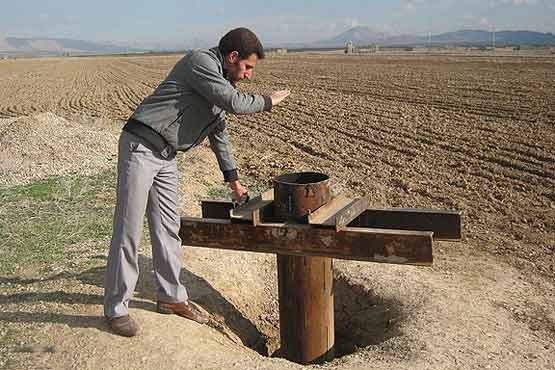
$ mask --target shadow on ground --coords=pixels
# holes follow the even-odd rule
[[[359,348],[380,344],[391,338],[401,336],[400,323],[405,317],[402,312],[402,302],[381,297],[365,286],[351,282],[347,276],[337,271],[334,274],[334,311],[335,321],[336,355],[341,356],[353,353]]]
[[[359,348],[379,344],[390,338],[400,335],[397,323],[403,318],[400,311],[401,303],[384,300],[362,285],[353,284],[346,275],[336,272],[334,277],[336,354],[340,356],[355,352]],[[269,348],[268,342],[279,343],[279,329],[272,325],[266,325],[271,321],[275,323],[280,320],[275,313],[262,314],[252,322],[232,303],[203,278],[184,268],[181,273],[181,279],[187,287],[191,298],[209,313],[219,325],[210,325],[225,334],[228,328],[246,346],[265,356],[272,353],[279,356],[279,349]],[[3,311],[0,321],[10,322],[58,323],[78,328],[95,328],[102,331],[109,331],[103,316],[74,315],[57,313],[7,312]],[[103,305],[103,295],[58,290],[45,292],[26,292],[0,296],[0,305],[41,302],[51,302],[67,304]],[[144,300],[132,300],[129,306],[155,312],[156,286],[152,273],[152,259],[141,255],[139,261],[141,273],[136,288],[136,296]],[[75,279],[84,284],[103,288],[105,266],[92,268],[79,273],[63,273],[42,279],[27,279],[15,277],[0,277],[0,283],[7,283],[19,285],[30,285],[52,280]],[[259,312],[264,313],[266,309],[261,306]],[[268,327],[274,329],[268,333]]]
[[[227,335],[222,325],[228,328],[241,340],[242,344],[257,351],[263,355],[268,355],[266,344],[266,336],[230,302],[208,282],[203,278],[186,269],[181,270],[181,280],[188,289],[190,298],[201,306],[214,318],[212,326]],[[103,305],[103,295],[68,292],[59,290],[46,292],[26,292],[0,296],[0,305],[13,304],[26,304],[40,302],[48,302],[68,304],[80,304]],[[62,323],[73,327],[96,328],[103,331],[109,331],[103,316],[91,316],[48,313],[3,312],[0,321],[11,322]],[[73,279],[77,280],[84,284],[91,285],[103,288],[105,266],[93,268],[79,273],[62,273],[45,278],[0,277],[0,284],[23,285],[32,285],[54,280]],[[136,288],[136,296],[151,301],[135,300],[130,301],[130,307],[155,311],[156,291],[156,284],[152,275],[148,272],[152,270],[152,258],[140,255],[139,259],[140,273]]]

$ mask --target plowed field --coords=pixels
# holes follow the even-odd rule
[[[262,183],[274,175],[293,169],[311,169],[324,171],[336,177],[347,191],[371,195],[378,206],[427,207],[458,209],[463,211],[465,236],[477,247],[547,276],[555,276],[555,62],[552,58],[505,57],[289,55],[265,60],[259,64],[253,80],[241,85],[243,90],[262,92],[286,88],[292,91],[291,97],[270,114],[229,118],[241,172]],[[152,91],[180,56],[112,57],[0,61],[0,117],[20,116],[37,112],[51,112],[68,117],[79,115],[125,120],[142,98]]]
[[[206,310],[217,325],[205,326],[174,316],[155,313],[156,286],[147,238],[139,255],[141,274],[129,310],[142,329],[135,339],[112,335],[102,315],[105,260],[109,243],[108,216],[95,216],[96,208],[111,213],[114,201],[112,185],[119,126],[164,77],[180,56],[68,58],[0,61],[0,119],[0,145],[0,190],[7,188],[0,209],[4,230],[17,230],[0,237],[0,250],[29,235],[38,237],[19,243],[16,256],[60,240],[64,261],[21,264],[14,275],[0,277],[0,369],[64,368],[95,369],[129,368],[144,369],[325,369],[334,370],[377,369],[552,369],[555,361],[555,85],[555,58],[388,55],[363,56],[294,54],[262,60],[253,80],[240,85],[244,91],[267,93],[275,89],[291,89],[292,95],[269,113],[228,117],[241,176],[252,189],[269,188],[272,176],[294,170],[318,170],[334,176],[343,191],[371,197],[374,206],[453,208],[463,211],[463,239],[461,243],[434,242],[434,263],[430,268],[334,260],[334,278],[336,351],[343,356],[323,365],[304,367],[282,359],[266,357],[279,349],[278,293],[275,255],[184,247],[181,277],[194,301]],[[206,145],[179,157],[181,214],[199,215],[198,200],[227,193],[216,161]],[[85,175],[111,168],[110,178],[98,177],[90,191],[70,178],[61,178],[49,209],[37,201],[45,195],[33,183],[15,204],[19,184],[54,175]],[[94,219],[90,229],[96,239],[79,242],[72,239]],[[72,201],[75,192],[83,195],[83,203]]]

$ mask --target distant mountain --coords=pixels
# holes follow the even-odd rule
[[[175,51],[203,47],[209,47],[216,44],[215,40],[192,39],[175,42],[142,43],[133,41],[122,44],[102,43],[61,38],[30,38],[4,37],[0,36],[0,56],[7,55],[19,55],[42,56],[68,54],[110,54],[155,51]],[[344,47],[345,43],[352,41],[355,46],[363,46],[375,44],[386,46],[426,46],[430,41],[434,45],[450,45],[477,46],[490,45],[492,41],[492,33],[484,30],[463,30],[433,35],[431,37],[414,35],[392,35],[363,26],[356,26],[334,37],[316,42],[267,44],[267,46],[278,47],[286,47],[294,49],[303,48],[319,48]],[[555,46],[555,36],[551,33],[544,33],[529,31],[497,31],[495,35],[496,45],[542,45]]]
[[[513,45],[517,44],[536,45],[555,45],[555,36],[551,33],[544,33],[529,31],[499,31],[495,33],[495,39],[497,44],[508,44]],[[438,35],[432,37],[432,43],[478,44],[491,43],[492,39],[492,32],[481,30],[462,30],[460,31],[445,33]]]
[[[59,55],[68,53],[73,54],[107,54],[114,53],[137,52],[146,51],[143,49],[135,48],[131,48],[110,44],[104,44],[87,41],[69,39],[55,38],[34,38],[0,37],[0,54],[11,55]]]
[[[386,38],[390,36],[386,33],[377,31],[365,26],[357,26],[346,31],[330,39],[324,40],[317,42],[323,45],[343,45],[351,40],[355,44],[365,44],[381,42]]]
[[[392,45],[398,45],[411,46],[426,45],[430,40],[433,45],[489,45],[492,41],[492,33],[484,30],[463,30],[433,35],[429,39],[427,36],[407,35],[390,36],[379,32],[373,31],[369,27],[358,26],[342,33],[333,38],[312,43],[311,46],[318,47],[324,46],[329,47],[343,47],[347,41],[351,41],[356,45],[368,45],[378,43],[385,46]],[[495,33],[496,45],[555,45],[555,36],[551,33],[545,33],[530,31],[499,31]]]

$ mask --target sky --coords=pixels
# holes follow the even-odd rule
[[[466,29],[529,30],[555,33],[555,0],[379,0],[375,1],[345,0],[296,1],[292,0],[269,1],[241,0],[228,1],[216,0],[163,0],[151,1],[105,0],[84,1],[76,0],[0,0],[0,36],[69,38],[101,42],[140,43],[177,43],[187,40],[217,41],[228,29],[243,25],[254,30],[265,44],[316,41],[332,37],[354,26],[368,26],[377,31],[384,31],[391,34],[417,34],[438,33]]]

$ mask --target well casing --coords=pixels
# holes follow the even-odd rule
[[[277,255],[279,294],[281,355],[291,361],[303,364],[317,363],[332,359],[334,355],[334,315],[332,258],[282,255]],[[330,201],[329,176],[311,171],[284,175],[274,178],[274,206],[276,216],[287,222],[306,223],[308,214]]]

